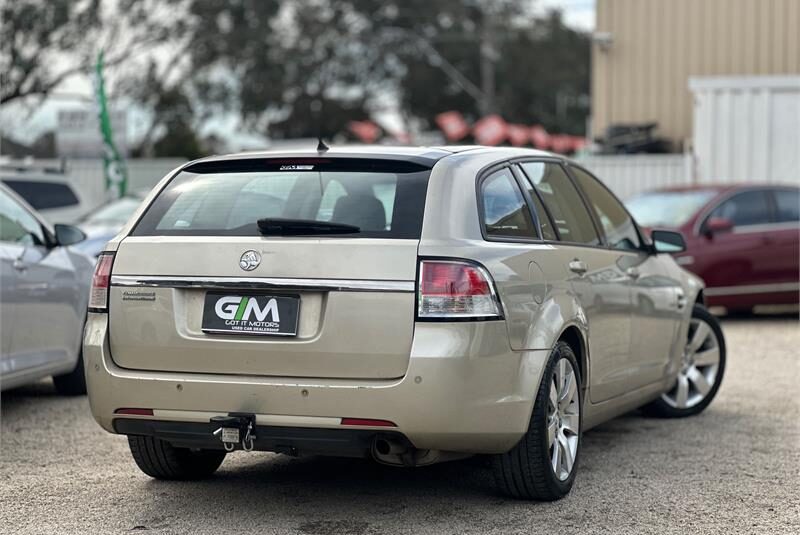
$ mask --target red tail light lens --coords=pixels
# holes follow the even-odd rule
[[[341,418],[341,425],[354,426],[388,427],[398,427],[393,422],[385,420],[370,419],[358,418]]]
[[[119,408],[114,411],[115,414],[129,415],[148,416],[154,416],[153,409],[133,408]]]
[[[434,318],[462,318],[485,319],[502,317],[498,300],[490,276],[484,268],[467,262],[455,261],[422,261],[420,268],[418,315],[419,319]]]
[[[106,312],[108,305],[108,292],[110,284],[111,274],[114,257],[114,253],[101,253],[98,258],[93,275],[88,308],[92,312]]]

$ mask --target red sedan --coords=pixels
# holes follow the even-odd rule
[[[696,186],[659,190],[638,195],[626,203],[640,226],[651,228],[666,228],[678,230],[685,236],[687,250],[676,255],[676,262],[704,279],[708,288],[704,291],[708,306],[724,306],[730,312],[750,311],[755,305],[794,304],[800,302],[800,188],[793,186],[761,185]]]

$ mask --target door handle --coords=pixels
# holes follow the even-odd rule
[[[25,262],[18,258],[13,261],[12,265],[14,269],[18,271],[22,271],[26,270],[28,266]]]
[[[577,259],[575,259],[568,263],[569,270],[579,275],[582,275],[586,273],[588,269],[586,263]]]
[[[639,278],[641,274],[639,270],[635,267],[631,267],[626,270],[626,273],[630,278],[635,280]]]

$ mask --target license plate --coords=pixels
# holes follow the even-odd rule
[[[202,332],[224,334],[239,334],[293,336],[297,334],[300,300],[298,296],[280,296],[256,295],[209,292],[205,297],[202,325]]]

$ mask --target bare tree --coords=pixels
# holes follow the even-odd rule
[[[31,96],[47,97],[71,76],[90,72],[98,51],[102,49],[106,55],[106,66],[112,67],[124,62],[133,56],[148,52],[170,40],[180,28],[166,13],[180,8],[180,0],[166,2],[127,0],[16,0],[3,3],[0,9],[2,39],[0,43],[0,72],[2,76],[0,87],[0,105]]]

